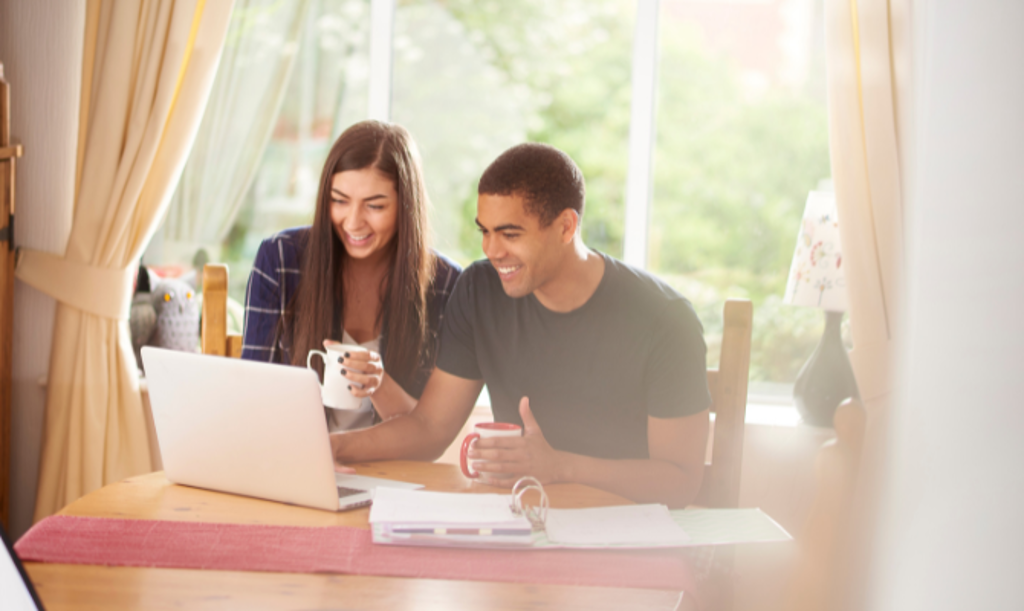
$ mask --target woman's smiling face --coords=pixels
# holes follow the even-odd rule
[[[398,201],[396,189],[392,180],[373,167],[364,169],[343,171],[333,175],[331,184],[330,205],[330,216],[336,234],[343,244],[348,255],[354,259],[366,260],[385,255],[387,246],[394,238],[397,231],[397,213]]]

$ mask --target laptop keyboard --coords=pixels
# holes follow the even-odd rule
[[[367,490],[363,489],[354,489],[345,487],[337,486],[338,493],[338,497],[342,498],[350,496],[367,492]]]

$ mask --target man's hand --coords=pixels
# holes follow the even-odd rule
[[[336,473],[349,474],[353,474],[356,472],[354,468],[346,466],[338,462],[337,456],[339,455],[339,450],[344,443],[344,433],[334,433],[329,435],[329,439],[332,447],[332,455],[334,458],[334,468]]]
[[[528,475],[536,478],[543,483],[563,481],[568,478],[561,472],[564,464],[562,453],[554,450],[546,440],[540,427],[532,415],[527,397],[522,397],[519,409],[524,426],[524,434],[520,437],[494,437],[477,439],[467,456],[474,461],[472,465],[473,469],[481,473],[480,482],[494,486],[511,487],[519,477]],[[484,474],[502,474],[498,476],[489,476]]]

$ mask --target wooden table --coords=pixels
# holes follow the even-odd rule
[[[443,609],[447,611],[463,609],[596,609],[635,609],[666,610],[691,608],[688,597],[677,591],[335,575],[218,571],[26,563],[26,567],[47,610],[210,609],[348,609]],[[127,479],[94,492],[65,507],[60,513],[71,516],[305,526],[351,526],[368,528],[368,508],[335,513],[170,484],[161,472]],[[501,490],[468,481],[454,465],[410,462],[354,464],[359,474],[423,483],[428,490],[467,492],[497,492]],[[560,484],[547,487],[552,506],[569,508],[624,504],[630,501],[613,494],[580,485]]]

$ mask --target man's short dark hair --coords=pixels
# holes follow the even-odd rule
[[[516,195],[523,198],[528,212],[538,217],[542,226],[549,226],[565,208],[574,209],[582,219],[585,195],[585,186],[582,172],[569,156],[555,147],[539,143],[524,143],[510,148],[494,160],[484,172],[479,182],[478,194],[509,196]]]

